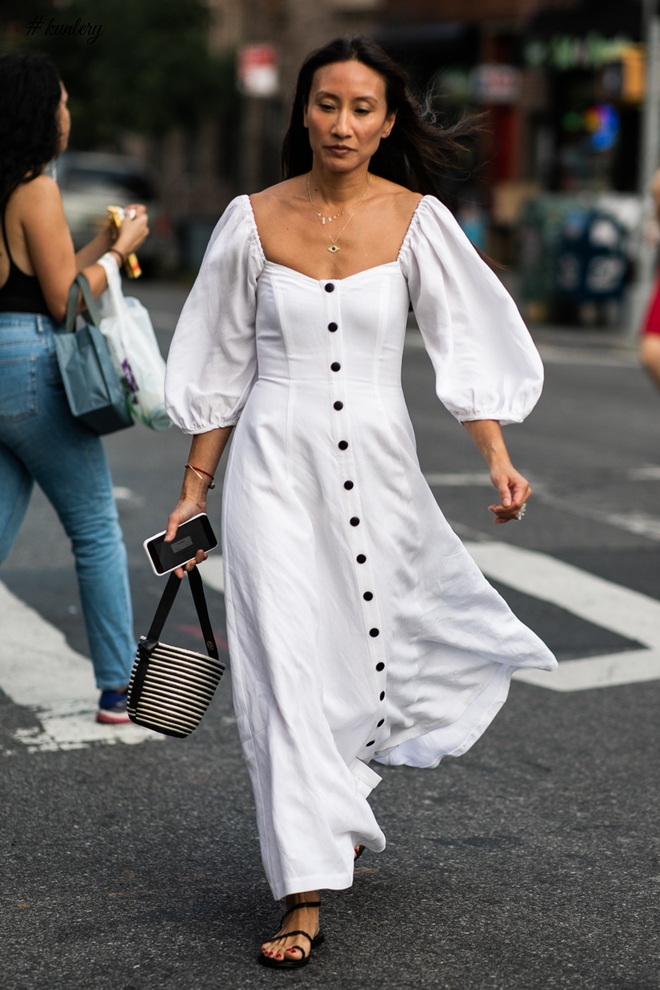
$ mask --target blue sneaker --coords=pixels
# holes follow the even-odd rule
[[[122,691],[116,691],[106,690],[101,693],[99,704],[99,708],[96,715],[96,721],[105,724],[118,724],[131,722],[127,712],[127,688]]]

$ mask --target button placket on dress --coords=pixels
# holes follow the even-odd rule
[[[374,674],[375,689],[373,725],[359,757],[369,761],[375,754],[385,720],[387,666],[379,611],[364,523],[359,487],[356,482],[355,461],[360,455],[355,449],[350,429],[351,399],[346,390],[345,380],[342,327],[339,285],[328,282],[322,284],[325,291],[325,312],[328,342],[327,355],[333,446],[339,464],[343,511],[356,577],[356,591],[359,595],[365,630],[365,636]]]

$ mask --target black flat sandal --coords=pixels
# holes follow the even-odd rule
[[[300,968],[308,963],[312,949],[314,949],[324,942],[324,934],[319,930],[318,934],[313,938],[307,932],[300,930],[294,930],[265,940],[271,942],[285,939],[294,935],[301,935],[310,941],[310,951],[306,953],[304,948],[297,944],[288,947],[288,949],[296,949],[302,953],[302,959],[287,959],[277,960],[273,957],[267,956],[261,951],[258,956],[257,961],[262,965],[274,968]],[[280,928],[289,915],[302,908],[316,908],[321,906],[321,901],[315,902],[301,902],[285,912],[281,920]]]
[[[358,860],[365,850],[365,845],[359,845],[354,848],[354,862]]]

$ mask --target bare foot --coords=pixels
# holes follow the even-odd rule
[[[312,891],[288,895],[286,899],[287,911],[292,911],[285,918],[278,935],[284,935],[290,931],[304,931],[310,936],[309,940],[303,935],[292,935],[287,938],[279,938],[265,942],[262,946],[262,953],[280,962],[286,960],[297,961],[309,955],[311,950],[311,939],[315,938],[319,931],[319,908],[301,908],[294,911],[290,910],[300,903],[315,902],[319,900],[319,891]]]

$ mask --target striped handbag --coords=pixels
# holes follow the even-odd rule
[[[191,591],[207,650],[208,656],[189,650],[164,644],[159,638],[182,582],[174,572],[170,575],[147,636],[140,639],[129,685],[127,708],[129,717],[134,723],[167,735],[184,738],[196,728],[208,707],[226,665],[220,660],[210,621],[201,578],[198,569],[188,572]]]

